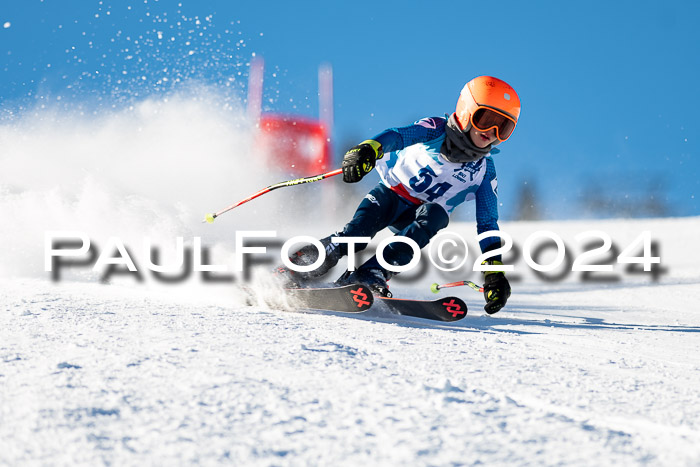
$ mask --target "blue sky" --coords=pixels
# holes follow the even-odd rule
[[[518,128],[496,157],[504,217],[513,217],[518,194],[525,182],[535,187],[543,217],[615,216],[615,210],[586,202],[595,195],[611,206],[634,211],[648,196],[660,197],[668,215],[700,215],[699,93],[700,73],[700,6],[691,1],[486,2],[319,2],[166,1],[4,0],[0,1],[0,102],[4,116],[47,97],[114,103],[160,92],[193,78],[229,84],[233,94],[244,96],[248,61],[253,53],[265,58],[265,110],[317,116],[317,69],[320,63],[331,63],[334,72],[336,153],[389,127],[405,125],[419,118],[452,112],[461,87],[472,77],[487,74],[505,79],[518,91],[523,107]]]

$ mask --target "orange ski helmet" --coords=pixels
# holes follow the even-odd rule
[[[470,124],[479,131],[487,131],[495,127],[497,139],[501,142],[507,140],[512,133],[519,118],[521,106],[519,98],[514,89],[505,82],[497,78],[488,76],[481,76],[475,78],[466,84],[462,90],[457,105],[455,115],[457,121],[462,130],[466,131]]]

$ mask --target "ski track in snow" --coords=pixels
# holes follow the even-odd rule
[[[215,209],[280,180],[292,178],[291,169],[280,165],[274,172],[256,150],[255,130],[241,109],[216,89],[192,84],[192,90],[136,101],[128,107],[86,114],[81,107],[37,109],[0,124],[0,219],[0,334],[0,465],[172,465],[193,464],[354,466],[359,465],[700,465],[700,243],[700,217],[675,219],[627,219],[499,223],[521,248],[532,233],[546,229],[561,236],[570,252],[581,253],[576,235],[591,230],[607,232],[621,250],[646,230],[659,242],[666,273],[658,284],[636,274],[615,283],[583,284],[573,274],[561,283],[543,283],[521,269],[506,309],[491,317],[483,314],[483,296],[465,288],[449,290],[469,303],[469,315],[459,323],[443,324],[371,311],[361,315],[285,312],[245,306],[232,288],[220,285],[133,283],[105,286],[90,266],[67,268],[58,284],[51,283],[43,261],[46,231],[81,231],[103,252],[113,236],[133,250],[141,271],[150,252],[141,248],[146,237],[163,252],[163,264],[172,260],[174,239],[201,237],[216,265],[231,257],[236,231],[278,229],[281,235],[327,236],[349,219],[361,195],[338,182],[336,193],[320,183],[261,197],[213,225],[201,224],[204,209]],[[410,287],[396,278],[391,287],[397,297],[427,298],[429,283],[481,278],[431,272]],[[473,222],[452,222],[448,228],[470,242],[473,262],[476,230]]]
[[[550,229],[575,246],[575,234],[594,228],[612,233],[617,244],[624,248],[645,229],[659,239],[665,272],[657,283],[635,273],[613,283],[580,283],[573,275],[560,283],[544,283],[521,269],[506,309],[493,316],[483,314],[483,296],[464,287],[448,291],[465,299],[471,308],[465,320],[447,324],[371,311],[358,315],[274,311],[257,306],[245,306],[233,287],[225,285],[126,283],[109,286],[89,281],[50,283],[49,273],[30,273],[41,268],[41,242],[25,241],[15,233],[8,237],[12,246],[0,269],[30,272],[0,279],[0,465],[139,465],[208,464],[261,465],[646,465],[691,466],[700,464],[700,273],[697,240],[700,218],[672,219],[505,223],[501,226],[521,244],[534,231]],[[428,298],[427,285],[446,278],[432,271],[413,285],[397,282],[391,286],[396,296]],[[474,225],[455,223],[449,229],[471,239]]]
[[[51,284],[41,280],[8,280],[1,282],[0,345],[1,436],[0,464],[127,464],[233,463],[239,465],[472,465],[476,464],[607,465],[698,465],[700,461],[700,338],[699,286],[691,281],[642,287],[617,285],[600,288],[519,284],[506,310],[492,317],[483,314],[479,293],[467,295],[471,313],[461,322],[445,324],[373,312],[362,315],[284,312],[236,305],[218,298],[184,297],[162,290],[78,283]]]

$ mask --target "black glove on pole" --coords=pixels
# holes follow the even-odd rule
[[[376,160],[383,157],[383,151],[379,142],[372,140],[366,140],[347,151],[342,162],[343,178],[344,182],[349,183],[354,183],[358,182],[375,167]]]
[[[511,294],[511,288],[509,283],[505,276],[504,272],[486,271],[483,288],[486,302],[484,309],[488,314],[494,314],[503,308]],[[490,260],[484,263],[494,265],[503,265],[500,261]]]

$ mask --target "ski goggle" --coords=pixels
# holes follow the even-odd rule
[[[473,113],[470,118],[472,126],[477,130],[482,132],[486,132],[493,128],[496,128],[496,136],[499,141],[504,142],[510,137],[514,130],[516,123],[514,119],[508,115],[496,109],[490,107],[480,106]]]

